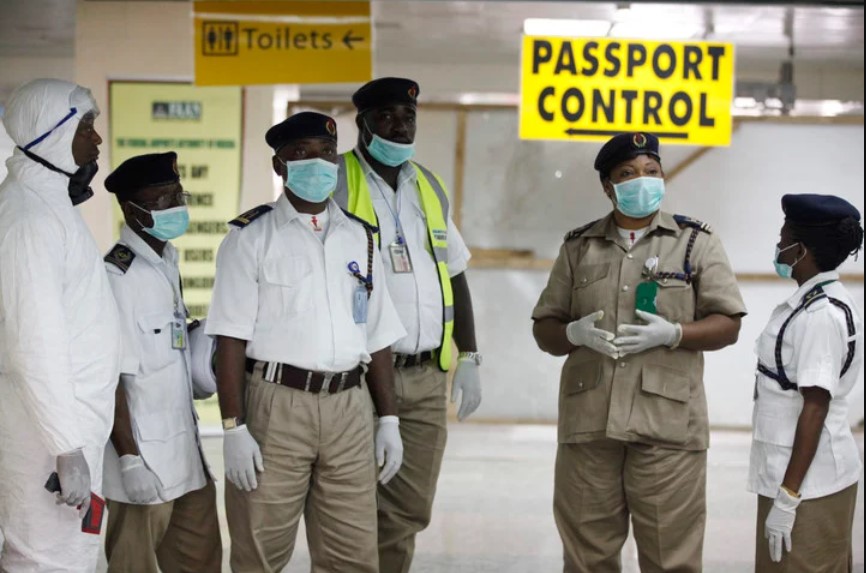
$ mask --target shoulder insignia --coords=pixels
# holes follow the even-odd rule
[[[379,233],[379,228],[371,224],[354,214],[345,209],[340,209],[349,219],[353,220],[370,229],[374,233]]]
[[[686,226],[698,229],[708,234],[712,234],[712,230],[709,224],[703,222],[684,215],[674,215],[673,217],[679,226],[683,227]]]
[[[570,231],[564,236],[564,241],[567,242],[574,239],[579,237],[600,220],[599,219],[577,228]]]
[[[229,222],[229,224],[241,229],[242,229],[261,216],[273,210],[273,206],[269,204],[263,204],[247,211]]]
[[[818,284],[805,294],[802,300],[802,304],[808,307],[823,298],[828,298],[824,290],[822,285]]]
[[[104,257],[104,262],[109,263],[115,266],[124,274],[128,271],[136,255],[129,247],[118,243]]]

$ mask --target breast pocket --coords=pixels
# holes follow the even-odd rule
[[[312,268],[309,262],[303,257],[284,257],[284,258],[265,262],[262,267],[261,302],[260,314],[266,317],[275,315],[288,316],[297,314],[311,308],[313,303],[312,290]]]
[[[137,324],[140,334],[141,354],[140,358],[142,374],[146,375],[166,367],[173,361],[179,351],[172,348],[172,324],[175,319],[173,312],[166,311],[140,315],[137,320]]]
[[[579,265],[574,272],[574,286],[572,292],[571,311],[573,317],[577,318],[585,316],[606,307],[607,298],[611,296],[606,281],[610,272],[610,263]]]
[[[657,294],[656,308],[659,315],[673,322],[690,322],[694,321],[695,307],[694,292],[691,284],[682,279],[664,278],[656,281],[660,287]]]

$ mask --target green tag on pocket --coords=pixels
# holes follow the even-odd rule
[[[635,306],[636,310],[640,310],[648,313],[657,314],[656,300],[659,286],[655,281],[646,281],[638,284],[636,291],[636,297]]]

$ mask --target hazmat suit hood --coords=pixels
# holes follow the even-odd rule
[[[48,169],[56,177],[47,177],[56,182],[65,179],[71,200],[76,205],[93,195],[88,186],[96,172],[98,166],[93,162],[80,166],[76,165],[72,152],[72,143],[80,120],[89,112],[98,115],[99,109],[90,91],[74,83],[55,79],[38,79],[23,85],[14,92],[7,103],[4,118],[4,124],[9,135],[16,145],[13,155],[7,162],[10,172],[17,171],[23,180],[32,178],[45,179]]]

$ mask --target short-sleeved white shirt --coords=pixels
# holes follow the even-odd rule
[[[367,323],[356,324],[353,315],[353,297],[361,282],[349,272],[348,264],[356,262],[362,275],[367,275],[367,235],[362,224],[349,218],[331,199],[328,204],[329,227],[324,242],[320,241],[284,195],[271,205],[272,210],[256,218],[243,228],[233,227],[219,248],[213,297],[206,325],[206,334],[227,336],[248,341],[247,356],[260,361],[278,362],[313,371],[343,372],[369,362],[373,353],[390,346],[406,333],[390,299],[379,252],[374,247],[373,268],[373,290],[368,303]]]
[[[854,358],[845,375],[840,376],[848,351],[849,336],[844,312],[826,300],[820,300],[798,314],[788,325],[783,339],[782,360],[787,377],[801,388],[818,387],[827,390],[831,396],[830,407],[820,439],[818,449],[800,490],[803,499],[823,497],[840,491],[858,481],[862,467],[857,446],[849,426],[847,399],[856,382],[863,363],[863,324],[854,300],[840,282],[838,272],[826,272],[818,275],[806,282],[788,299],[774,310],[768,324],[756,342],[756,352],[761,363],[773,371],[777,370],[775,358],[776,341],[782,325],[812,288],[827,281],[834,281],[823,286],[824,292],[830,297],[840,300],[851,309],[856,332],[856,348]],[[753,417],[753,438],[748,486],[749,491],[773,498],[778,492],[791,457],[798,419],[805,401],[797,390],[784,391],[775,380],[758,372]]]
[[[396,192],[368,165],[359,149],[355,153],[365,174],[380,229],[381,247],[391,296],[407,334],[394,345],[394,352],[413,354],[438,348],[441,344],[443,326],[442,322],[443,302],[437,267],[430,250],[426,219],[419,195],[416,169],[409,163],[404,164],[398,178],[398,187]],[[448,262],[449,275],[453,277],[465,271],[471,255],[449,213],[447,222]],[[413,267],[413,273],[394,273],[388,247],[397,240],[397,224],[395,216],[399,219]]]
[[[188,344],[182,349],[172,348],[172,325],[178,312],[183,318],[179,321],[186,330],[185,309],[181,296],[177,249],[167,242],[161,257],[140,237],[124,224],[119,243],[129,248],[135,255],[127,271],[123,271],[110,262],[106,263],[108,278],[118,306],[122,337],[121,371],[130,412],[134,438],[144,462],[161,481],[160,498],[153,503],[169,501],[206,486],[206,474],[200,449],[196,415],[194,409]],[[110,441],[105,452],[104,489],[107,499],[130,503],[122,484],[117,454]]]

